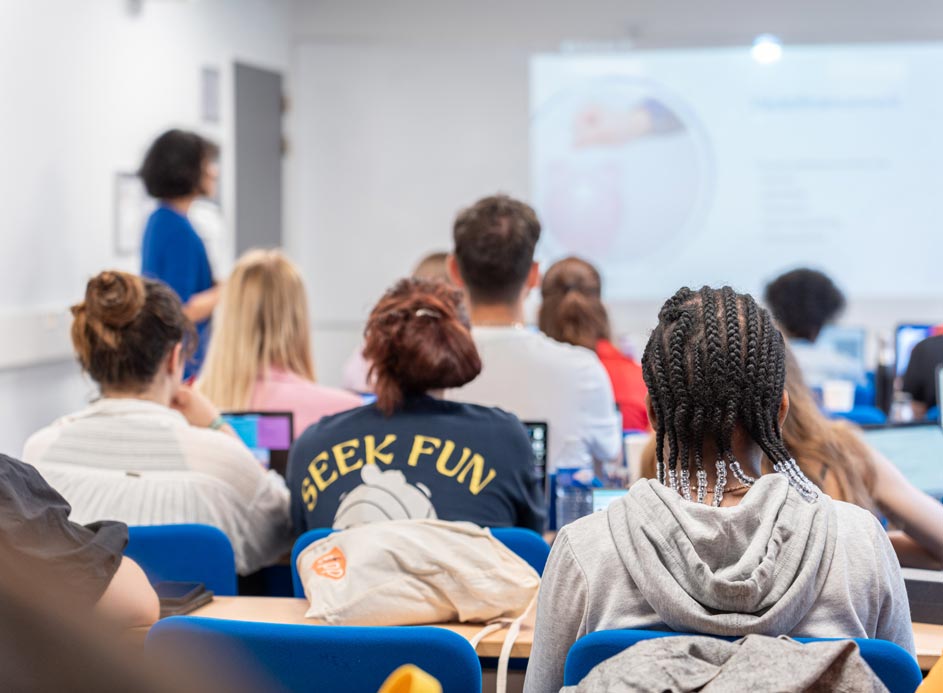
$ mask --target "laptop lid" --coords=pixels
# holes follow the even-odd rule
[[[864,435],[867,443],[893,463],[914,486],[937,498],[943,497],[943,430],[937,423],[911,423],[865,427]]]
[[[273,469],[283,476],[286,474],[289,450],[293,441],[293,414],[289,412],[247,412],[226,412],[222,414],[225,421],[230,425],[260,463],[266,468]]]

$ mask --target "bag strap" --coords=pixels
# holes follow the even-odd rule
[[[476,651],[478,646],[484,637],[507,627],[508,631],[503,642],[501,651],[498,660],[498,665],[496,677],[496,693],[506,693],[507,685],[507,677],[511,650],[519,635],[523,622],[527,619],[537,602],[537,595],[535,594],[522,614],[514,619],[496,619],[485,626],[468,641]]]
[[[496,679],[496,693],[506,693],[507,687],[507,678],[510,655],[514,644],[518,637],[523,623],[527,618],[538,601],[536,593],[522,614],[511,622],[501,650],[498,662],[498,667]]]

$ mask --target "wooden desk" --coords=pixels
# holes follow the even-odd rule
[[[943,626],[919,623],[912,623],[918,662],[922,671],[928,671],[937,661],[943,652]]]
[[[202,617],[274,623],[303,624],[317,626],[317,622],[303,617],[308,605],[304,599],[268,597],[216,597],[213,602],[195,611],[192,615]],[[913,627],[918,661],[922,671],[930,670],[943,653],[943,626],[915,623]],[[534,627],[533,613],[521,631],[510,656],[524,658],[529,657],[533,641]],[[504,629],[488,635],[480,642],[477,652],[481,657],[498,657],[507,631]],[[435,624],[459,634],[469,640],[480,630],[482,626],[463,624]]]
[[[319,622],[304,617],[308,605],[306,600],[295,598],[263,597],[215,597],[213,602],[195,611],[189,615],[211,618],[273,623],[298,624],[317,626]],[[534,613],[523,626],[511,652],[511,657],[529,658],[533,640]],[[478,656],[487,657],[498,657],[508,629],[502,629],[483,638],[477,649]],[[446,628],[461,635],[469,640],[481,630],[482,626],[470,624],[434,624],[438,627]]]

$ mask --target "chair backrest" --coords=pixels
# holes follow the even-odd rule
[[[207,525],[195,524],[177,524],[179,525],[137,526],[129,528],[129,541],[124,553],[140,565],[152,584],[163,581],[201,582],[216,594],[222,596],[237,595],[237,583],[234,553],[228,537],[220,530]]]
[[[550,547],[540,534],[532,530],[518,527],[491,528],[492,535],[508,548],[528,563],[540,576],[543,572],[550,552]]]
[[[596,665],[641,641],[656,638],[690,634],[661,631],[631,630],[610,630],[591,633],[578,640],[570,649],[565,663],[564,684],[568,686],[578,684]],[[913,693],[923,680],[918,663],[906,650],[891,642],[874,639],[855,638],[862,656],[891,693]],[[830,638],[794,638],[803,643],[823,641]]]
[[[433,627],[371,627],[274,624],[179,616],[161,620],[151,628],[146,640],[146,650],[199,652],[207,670],[225,672],[238,676],[243,681],[262,678],[290,692],[317,691],[377,691],[388,676],[402,664],[413,663],[440,681],[444,691],[460,693],[480,693],[482,685],[480,664],[474,649],[465,638],[449,630]]]
[[[491,529],[493,536],[533,567],[541,576],[550,553],[550,547],[542,536],[531,530],[523,528],[510,527],[512,528],[495,528]],[[291,561],[291,571],[294,596],[301,598],[305,597],[303,586],[297,568],[297,559],[304,549],[313,543],[330,535],[334,530],[327,528],[316,528],[303,533],[295,542],[292,550]]]

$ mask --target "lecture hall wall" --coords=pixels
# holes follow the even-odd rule
[[[598,48],[632,45],[639,48],[749,44],[757,33],[772,32],[792,43],[943,39],[943,5],[931,0],[891,3],[880,0],[691,3],[684,0],[585,0],[438,2],[434,0],[96,0],[6,0],[0,4],[0,78],[6,97],[26,107],[0,109],[2,251],[0,269],[5,280],[0,306],[0,451],[18,454],[28,432],[87,401],[94,389],[77,375],[68,350],[66,306],[79,297],[85,278],[103,266],[137,267],[137,260],[113,255],[113,173],[134,168],[150,135],[171,123],[198,128],[223,144],[223,204],[232,197],[232,160],[224,157],[232,142],[231,63],[236,59],[285,72],[291,105],[287,121],[285,219],[287,248],[304,270],[312,298],[317,369],[323,382],[338,384],[341,363],[357,344],[365,315],[380,293],[428,250],[447,247],[454,211],[481,195],[498,190],[528,196],[528,59],[532,53],[554,51],[567,41]],[[937,306],[919,302],[852,305],[846,321],[887,330],[899,315],[930,320]],[[221,68],[221,118],[217,126],[199,122],[199,71],[205,65]],[[623,303],[613,310],[617,328],[642,340],[655,314],[655,305]]]
[[[3,92],[0,114],[0,192],[0,217],[3,221],[0,269],[3,282],[0,304],[0,452],[18,455],[29,432],[86,402],[94,389],[78,375],[69,347],[67,306],[81,297],[87,277],[106,266],[137,270],[140,259],[115,255],[113,233],[113,185],[117,171],[134,171],[151,137],[170,124],[197,129],[221,143],[224,151],[233,149],[231,62],[238,60],[288,73],[290,67],[292,6],[290,0],[70,0],[3,0],[0,4],[0,82]],[[200,71],[204,66],[220,69],[220,122],[203,123],[200,112]],[[222,201],[232,198],[232,160],[222,157]]]
[[[440,3],[433,0],[363,0],[359,2],[299,2],[294,63],[296,115],[303,127],[295,127],[294,229],[301,234],[296,245],[313,295],[318,368],[326,380],[333,378],[344,358],[357,344],[365,315],[382,290],[412,266],[423,251],[450,247],[450,225],[456,211],[482,195],[499,190],[526,198],[529,193],[528,65],[531,54],[557,51],[566,42],[577,49],[650,49],[695,46],[750,45],[756,35],[768,32],[780,36],[785,44],[943,40],[943,3],[927,0],[893,3],[880,0],[801,0],[750,2],[731,0],[695,3],[684,0],[531,0]],[[888,332],[899,319],[933,321],[942,310],[935,300],[852,302],[844,321]],[[626,302],[611,307],[616,329],[641,345],[657,314],[656,303]]]

